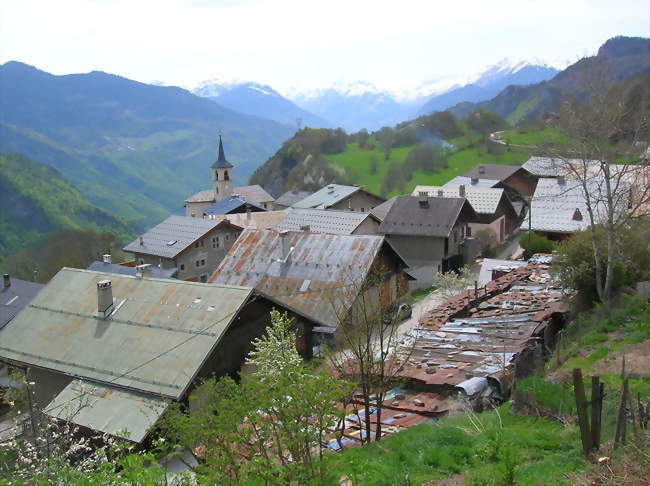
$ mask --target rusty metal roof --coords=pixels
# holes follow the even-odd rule
[[[358,292],[359,286],[366,278],[375,259],[384,243],[383,236],[359,235],[337,235],[287,231],[285,249],[291,253],[285,262],[280,232],[272,231],[244,230],[210,279],[210,282],[228,285],[250,286],[277,300],[287,307],[307,316],[323,326],[337,327],[337,316],[349,310]]]
[[[27,307],[16,316],[0,333],[0,357],[9,360],[103,383],[175,398],[181,397],[205,360],[215,347],[241,308],[249,299],[253,289],[220,285],[210,285],[166,279],[150,279],[65,268],[56,274]],[[115,311],[106,320],[97,316],[97,283],[101,280],[111,280]]]

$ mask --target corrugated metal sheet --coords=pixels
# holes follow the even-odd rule
[[[320,233],[343,234],[351,234],[371,215],[368,213],[350,211],[339,211],[319,209],[302,209],[296,208],[289,211],[285,218],[276,225],[275,229],[280,230],[284,230],[301,231],[303,226],[308,225],[311,232]]]
[[[140,253],[166,258],[174,258],[198,239],[220,224],[221,220],[204,219],[172,215],[142,235],[143,245],[140,244],[140,237],[136,239],[122,249],[127,252]]]
[[[253,287],[324,326],[337,326],[337,315],[350,308],[356,296],[359,286],[365,279],[384,242],[384,237],[365,235],[336,235],[299,232],[286,232],[286,249],[293,248],[288,260],[284,262],[281,238],[278,231],[245,230],[237,240],[211,278],[210,282],[228,285],[239,285]]]
[[[349,186],[337,184],[330,184],[291,206],[295,208],[313,208],[326,209],[330,207],[345,198],[362,189],[356,186]]]
[[[463,197],[461,194],[460,185],[453,185],[447,184],[443,187],[435,186],[426,186],[418,185],[413,191],[411,195],[414,196],[427,195],[431,197],[437,197],[439,191],[442,191],[442,197],[449,198],[454,198],[465,197],[469,202],[474,210],[480,214],[494,214],[497,210],[500,201],[503,196],[504,190],[499,188],[492,188],[469,186],[465,186],[465,192]]]
[[[64,388],[44,410],[47,415],[59,419],[68,421],[87,428],[130,440],[139,443],[145,438],[151,428],[164,412],[167,406],[166,400],[158,397],[89,382],[81,380],[74,380]]]
[[[133,277],[64,268],[50,281],[30,304],[3,329],[0,344],[0,357],[89,379],[176,398],[181,396],[207,357],[251,294],[253,289],[158,279],[140,279]],[[106,319],[97,318],[97,280],[111,279],[116,312]]]

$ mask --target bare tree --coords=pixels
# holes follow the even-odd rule
[[[560,113],[560,127],[570,140],[560,145],[546,144],[540,148],[545,153],[551,156],[558,169],[567,178],[567,189],[579,188],[584,198],[592,244],[595,268],[597,294],[601,301],[610,302],[613,293],[614,273],[620,247],[617,235],[621,228],[650,213],[650,168],[647,160],[639,159],[639,153],[648,142],[650,114],[650,88],[642,81],[612,88],[612,81],[597,66],[580,80],[585,87],[583,98],[565,102]],[[605,230],[605,241],[597,235],[599,223]]]

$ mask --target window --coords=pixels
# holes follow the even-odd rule
[[[205,266],[205,259],[201,259],[201,266]]]
[[[364,212],[364,208],[362,206],[360,210],[362,212]]]
[[[471,226],[468,225],[466,231],[466,235],[469,239],[471,236]]]
[[[198,248],[199,246],[199,242],[197,241],[194,246],[196,247],[194,248]]]
[[[227,181],[229,180],[229,175],[227,170],[225,171],[224,172],[224,180]]]
[[[207,282],[207,278],[208,278],[207,274],[205,274],[200,276],[200,282],[205,283]]]
[[[180,270],[183,271],[185,270],[185,266],[184,264],[180,264]]]
[[[199,260],[196,260],[195,263],[195,267],[196,267],[198,268],[200,263]]]
[[[217,181],[219,180],[218,175],[218,171],[215,171],[214,174],[214,180]]]
[[[227,233],[225,235],[225,241],[229,241],[229,237],[230,235],[231,234]]]
[[[142,265],[144,264],[144,259],[140,258],[139,260],[139,264]]]
[[[212,245],[213,249],[215,249],[220,247],[219,237],[217,236],[216,236],[212,238]]]

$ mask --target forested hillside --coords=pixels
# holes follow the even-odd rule
[[[229,159],[236,167],[235,182],[241,183],[293,133],[293,128],[275,122],[237,113],[179,88],[147,85],[102,72],[55,76],[19,62],[10,62],[0,66],[0,151],[21,153],[55,168],[91,202],[97,206],[135,222],[140,227],[147,227],[165,217],[170,210],[181,211],[185,197],[204,187],[203,181],[216,154],[218,134],[222,132]]]
[[[0,262],[9,255],[23,249],[36,245],[50,233],[62,230],[88,230],[113,233],[118,240],[124,241],[133,236],[133,229],[124,219],[114,216],[90,203],[74,188],[67,183],[56,170],[22,156],[14,154],[0,154]]]

